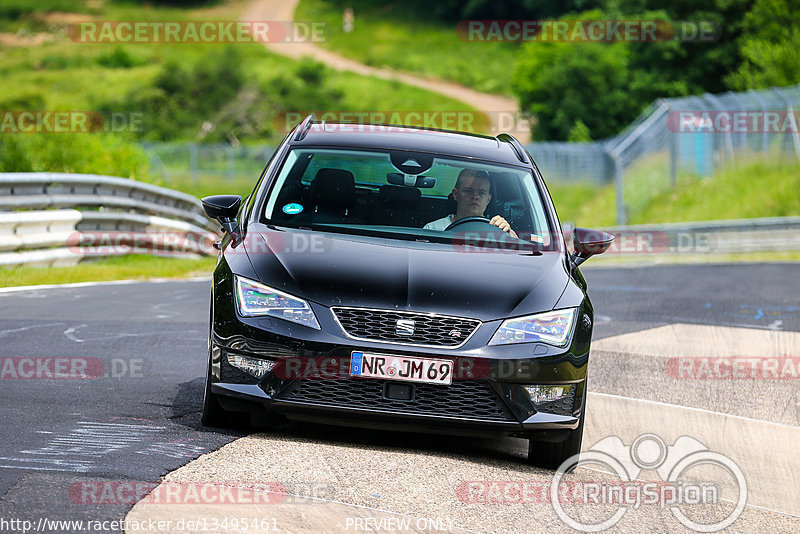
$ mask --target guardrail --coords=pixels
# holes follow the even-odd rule
[[[0,173],[0,211],[0,233],[0,265],[70,265],[89,257],[103,257],[134,253],[165,253],[171,256],[215,255],[212,245],[220,226],[205,215],[199,200],[187,194],[127,179],[95,175],[51,173]],[[725,253],[800,250],[800,216],[752,219],[623,226],[604,229],[618,236],[607,256],[617,253],[640,255],[655,253]],[[564,233],[570,233],[568,224]]]
[[[800,216],[690,222],[617,226],[602,229],[618,236],[608,255],[623,254],[641,257],[650,254],[725,254],[736,253],[800,251]],[[565,225],[564,231],[570,241],[571,225]]]
[[[74,264],[87,257],[103,257],[134,253],[167,253],[173,256],[213,255],[212,244],[220,227],[203,213],[201,202],[192,196],[165,188],[121,178],[95,175],[51,173],[0,173],[0,210],[7,210],[0,213],[0,265],[38,265],[42,266]]]

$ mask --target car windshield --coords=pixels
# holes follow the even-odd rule
[[[454,240],[472,239],[489,248],[502,248],[511,245],[525,249],[549,249],[553,246],[550,228],[541,197],[529,169],[417,152],[318,148],[302,148],[290,152],[270,192],[263,215],[266,222],[274,225],[407,240],[450,243]],[[510,234],[486,222],[497,216],[504,218],[514,233]]]

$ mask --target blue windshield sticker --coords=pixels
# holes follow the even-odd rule
[[[283,206],[282,211],[289,215],[295,215],[301,213],[304,209],[302,205],[295,203],[291,203]]]
[[[544,237],[540,235],[534,234],[531,235],[531,240],[538,243],[544,243]]]

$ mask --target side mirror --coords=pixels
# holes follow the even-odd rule
[[[576,267],[583,263],[587,259],[591,256],[605,252],[611,245],[615,239],[614,235],[600,230],[596,230],[580,228],[575,228],[573,232],[573,239],[574,251],[571,256],[572,263]]]
[[[235,218],[238,212],[242,200],[240,196],[236,195],[214,195],[205,197],[201,201],[204,209],[208,216],[214,219],[227,218]]]
[[[206,213],[210,217],[216,219],[221,223],[223,231],[232,234],[238,233],[238,225],[235,218],[238,213],[241,203],[241,197],[237,195],[214,195],[202,198],[201,202]]]

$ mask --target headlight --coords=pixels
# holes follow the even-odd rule
[[[488,345],[538,342],[542,342],[561,347],[568,345],[576,312],[576,308],[559,310],[528,316],[505,320],[492,338]]]
[[[320,327],[315,316],[308,303],[303,300],[254,281],[235,276],[237,309],[240,315],[245,317],[262,316],[268,316],[277,317],[319,330]]]

